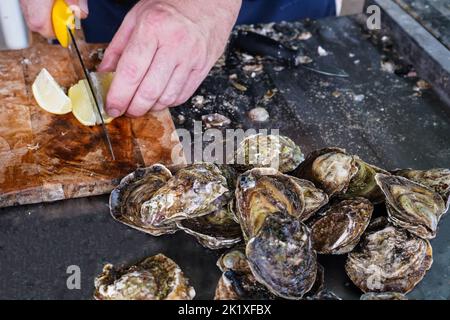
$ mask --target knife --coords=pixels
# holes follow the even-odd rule
[[[257,55],[275,58],[282,61],[282,62],[290,67],[300,66],[308,70],[324,75],[338,77],[348,77],[349,75],[341,69],[326,64],[322,62],[317,64],[313,67],[304,64],[300,64],[298,60],[299,56],[300,56],[298,51],[288,47],[281,43],[269,37],[250,31],[238,31],[237,35],[232,39],[231,46],[237,49],[252,55]]]
[[[77,42],[75,30],[75,17],[71,9],[64,0],[56,0],[53,7],[52,14],[52,21],[55,34],[61,46],[71,49],[71,54],[77,56],[79,67],[75,67],[76,70],[82,69],[82,74],[86,79],[88,90],[95,106],[101,123],[104,139],[113,160],[116,160],[111,141],[101,110],[103,106],[103,100],[100,95],[98,95],[93,84],[93,80],[85,64]],[[99,103],[99,98],[102,102],[102,104]]]

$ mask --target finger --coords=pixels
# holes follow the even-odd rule
[[[109,115],[116,117],[121,115],[126,112],[138,88],[148,69],[157,49],[157,42],[156,38],[138,32],[133,35],[121,56],[117,66],[117,70],[107,96],[107,111]]]
[[[188,99],[190,99],[195,92],[201,84],[208,74],[209,70],[209,68],[205,68],[201,70],[196,69],[192,71],[187,80],[184,87],[181,91],[180,95],[178,97],[176,102],[178,105],[181,104],[185,103]]]
[[[89,12],[87,0],[66,0],[67,3],[74,13],[76,17],[80,19],[84,19],[88,17]]]
[[[127,116],[137,117],[141,116],[148,112],[159,99],[166,88],[177,64],[177,60],[174,50],[161,47],[157,52],[146,75],[134,97],[132,102],[127,112]]]
[[[134,15],[134,11],[131,11],[125,18],[120,27],[114,36],[111,42],[105,51],[103,59],[97,70],[101,72],[114,71],[117,67],[118,62],[122,53],[126,46],[134,30],[136,21]]]
[[[177,105],[178,100],[177,100],[181,93],[193,69],[185,65],[178,65],[175,69],[164,91],[158,101],[153,108],[154,111],[159,111],[164,109],[168,107]]]
[[[53,27],[51,21],[51,13],[53,5],[53,0],[43,0],[38,2],[33,0],[22,0],[20,1],[23,11],[28,26],[31,31],[40,33],[42,35],[47,38],[51,38],[54,37]]]

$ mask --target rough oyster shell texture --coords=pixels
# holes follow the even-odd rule
[[[298,184],[293,181],[289,176],[279,173],[276,169],[270,168],[256,168],[248,171],[238,177],[237,186],[235,193],[236,197],[237,216],[239,220],[245,239],[248,239],[255,235],[261,227],[267,216],[275,212],[282,211],[300,219],[305,209],[305,205],[303,193]]]
[[[187,279],[178,265],[173,261],[162,254],[158,254],[144,260],[133,266],[117,269],[110,264],[104,266],[102,274],[95,279],[95,289],[94,298],[97,300],[192,300],[195,296],[195,292],[194,288],[190,286]]]
[[[304,159],[304,156],[299,146],[294,143],[291,139],[285,136],[256,134],[249,136],[242,141],[238,147],[235,157],[235,164],[242,165],[245,169],[249,169],[259,167],[271,167],[281,172],[285,173],[293,171]]]
[[[155,192],[165,185],[172,176],[171,172],[164,166],[159,164],[156,164],[147,168],[140,168],[126,176],[115,189],[111,193],[109,202],[111,215],[114,219],[131,227],[155,236],[176,232],[177,228],[175,224],[167,224],[162,227],[155,227],[143,222],[141,218],[141,207],[143,203],[151,199]]]
[[[230,199],[231,194],[229,190],[227,181],[219,167],[214,164],[200,163],[202,164],[194,164],[181,169],[162,187],[155,193],[151,199],[143,204],[141,210],[141,215],[143,223],[156,227],[164,226],[188,218],[195,218],[221,209]]]
[[[345,268],[347,274],[354,284],[364,292],[393,292],[406,293],[410,292],[430,268],[432,264],[432,248],[428,240],[423,239],[409,233],[405,230],[397,228],[391,225],[387,225],[379,229],[372,230],[365,234],[361,242],[355,250],[348,255]]]
[[[320,254],[342,254],[350,252],[358,243],[369,223],[373,212],[373,206],[370,201],[364,198],[358,198],[351,200],[344,200],[333,205],[311,224],[311,237],[314,249]]]
[[[323,190],[316,188],[314,184],[307,180],[302,179],[295,177],[290,177],[293,181],[299,185],[302,192],[305,204],[305,207],[301,217],[302,217],[302,221],[306,221],[308,219],[321,208],[328,203],[329,199],[327,194]]]
[[[317,261],[316,252],[313,250],[308,227],[301,222],[296,218],[286,213],[274,213],[267,216],[261,228],[256,235],[249,240],[246,247],[246,255],[253,274],[259,282],[265,285],[273,294],[286,299],[301,299],[313,286],[316,279],[317,271]]]
[[[330,196],[340,193],[345,193],[349,186],[351,180],[357,173],[358,169],[356,165],[356,157],[348,154],[343,149],[337,148],[327,148],[315,151],[309,154],[306,159],[295,171],[294,175],[300,178],[312,181],[315,185],[326,192]]]
[[[396,292],[369,292],[362,295],[361,294],[360,300],[408,300],[404,294]]]
[[[446,210],[444,201],[440,195],[429,188],[400,176],[390,176],[382,174],[378,174],[374,177],[386,196],[386,204],[390,221],[395,225],[406,229],[410,232],[422,238],[430,239],[435,237],[439,220]]]

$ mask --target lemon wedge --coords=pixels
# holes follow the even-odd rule
[[[50,113],[59,115],[66,114],[72,111],[72,104],[69,98],[51,75],[46,69],[42,69],[32,85],[32,89],[33,95],[36,101],[41,108]]]
[[[93,126],[101,124],[101,120],[98,114],[87,80],[82,80],[69,89],[69,97],[72,102],[72,113],[80,123],[86,126]],[[98,96],[97,99],[100,105],[101,113],[106,124],[111,122],[114,118],[109,116],[105,111],[103,107],[104,103],[106,100],[106,96],[112,81],[114,74],[112,73],[91,73],[92,83]]]

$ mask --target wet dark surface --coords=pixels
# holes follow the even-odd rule
[[[402,59],[393,53],[389,44],[364,32],[354,18],[327,19],[314,23],[302,23],[276,26],[278,31],[283,31],[283,37],[276,31],[266,30],[272,37],[279,37],[287,44],[300,47],[314,60],[335,64],[351,75],[348,79],[322,76],[300,68],[282,70],[277,62],[263,61],[264,71],[254,76],[243,71],[241,59],[235,54],[228,55],[225,68],[216,68],[198,92],[208,101],[201,106],[186,106],[172,110],[177,127],[193,130],[193,120],[200,120],[203,115],[217,112],[231,119],[230,127],[278,129],[296,141],[307,152],[323,146],[340,146],[368,161],[388,169],[399,167],[427,168],[436,167],[450,167],[450,120],[449,109],[430,89],[418,90],[414,88],[419,78],[414,76],[412,68],[402,64]],[[109,215],[107,196],[38,205],[0,209],[0,298],[53,299],[88,299],[92,297],[94,276],[100,273],[104,263],[128,264],[160,252],[165,253],[181,266],[196,289],[198,298],[212,299],[220,274],[215,264],[219,253],[204,249],[192,238],[180,232],[174,235],[154,238],[115,222]],[[442,220],[437,238],[433,240],[434,264],[424,279],[408,297],[418,299],[450,299],[450,219],[446,215]],[[344,273],[345,256],[321,256],[320,261],[325,266],[326,286],[343,298],[358,299],[360,294]],[[71,265],[79,265],[82,277],[81,290],[68,290],[66,284],[66,268]],[[268,122],[257,124],[248,119],[247,112],[257,106],[265,107],[271,116]],[[397,74],[381,70],[381,60],[393,62]],[[307,30],[313,34],[309,40],[297,40],[300,30]],[[236,73],[233,79],[247,88],[244,93],[232,85],[229,76]],[[321,57],[316,52],[319,44],[331,54]],[[277,93],[270,99],[262,98],[266,92],[277,88]]]
[[[450,49],[450,2],[447,0],[395,0],[402,8],[412,16],[447,47]]]

